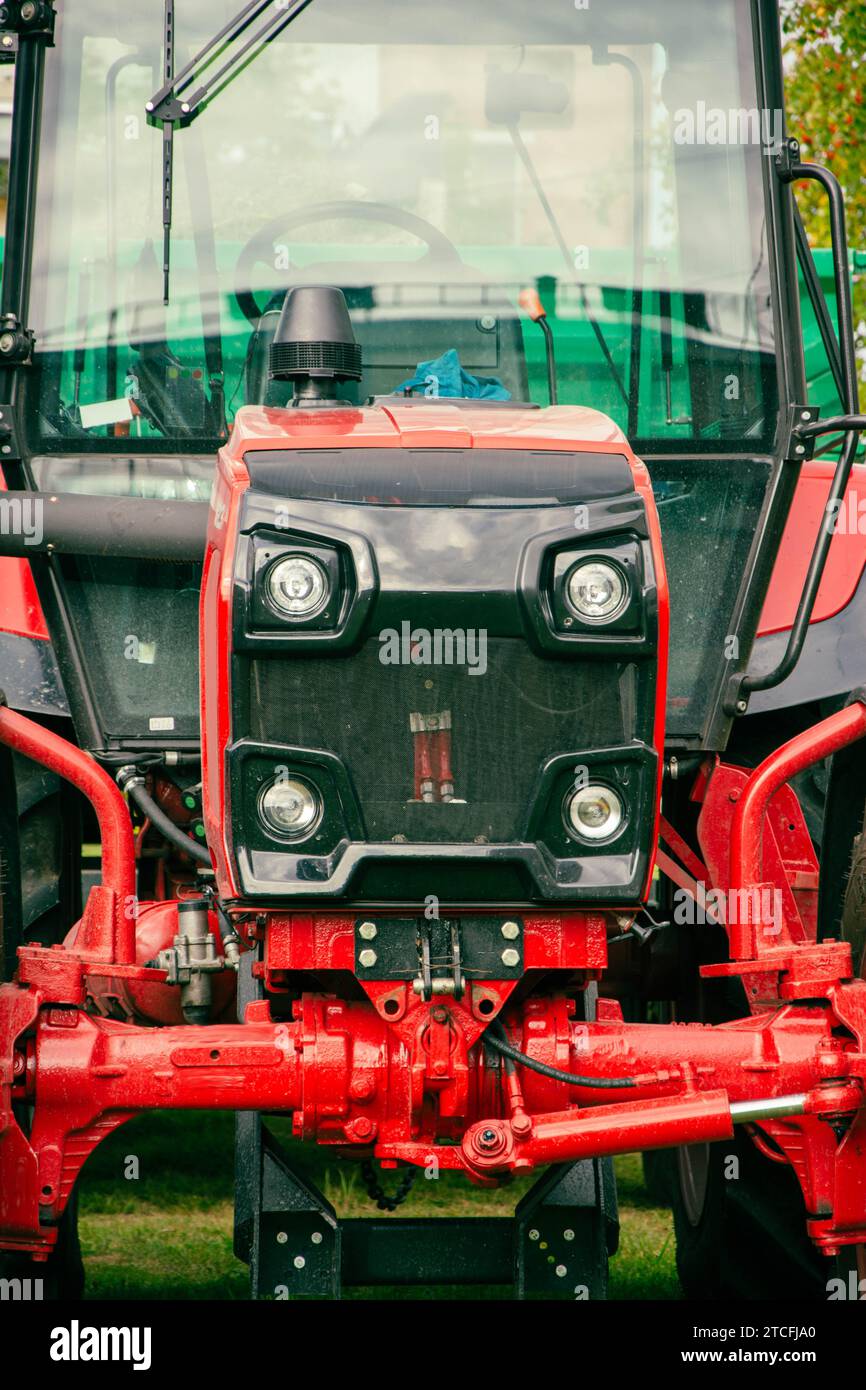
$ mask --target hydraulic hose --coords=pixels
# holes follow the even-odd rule
[[[541,1075],[560,1082],[580,1087],[595,1089],[613,1089],[632,1088],[637,1084],[633,1078],[608,1079],[581,1076],[563,1071],[532,1058],[521,1052],[507,1041],[504,1028],[500,1023],[494,1023],[486,1032],[483,1039],[485,1045],[501,1055],[507,1061],[515,1062]]]
[[[141,775],[135,768],[126,766],[117,773],[117,780],[121,788],[125,791],[161,834],[179,849],[188,854],[198,862],[211,867],[211,857],[207,847],[198,843],[173,822],[146,790]]]

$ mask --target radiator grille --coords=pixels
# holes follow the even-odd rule
[[[618,745],[634,737],[637,715],[636,669],[632,663],[567,661],[539,657],[520,639],[489,638],[484,675],[470,675],[467,666],[382,665],[380,641],[372,638],[359,652],[327,656],[258,656],[250,662],[250,735],[258,741],[329,751],[342,759],[355,786],[369,841],[387,841],[404,836],[410,842],[507,842],[521,839],[538,774],[546,759],[564,752]],[[415,749],[409,715],[430,715],[449,711],[455,802],[424,804],[414,800]]]

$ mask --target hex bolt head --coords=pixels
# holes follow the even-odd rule
[[[508,940],[514,940],[518,938],[520,933],[520,929],[518,923],[511,921],[506,921],[501,928],[501,935]]]
[[[323,1239],[322,1233],[318,1231],[314,1231],[311,1236],[311,1240],[314,1245],[318,1245],[322,1243]]]
[[[502,963],[507,967],[514,967],[518,965],[520,959],[519,952],[513,948],[507,948],[502,951],[501,957]]]
[[[279,1231],[276,1235],[276,1240],[278,1244],[283,1244],[287,1243],[288,1239],[288,1234],[284,1231]]]
[[[359,928],[359,933],[362,939],[366,941],[371,941],[377,936],[377,928],[375,923],[368,921],[364,921]]]
[[[294,1259],[293,1263],[295,1268],[300,1269],[298,1270],[305,1268],[306,1261],[304,1257],[298,1254]]]
[[[371,949],[364,949],[359,954],[359,962],[362,967],[369,968],[373,967],[376,963],[377,959],[377,955],[375,951]]]
[[[556,1276],[561,1278],[567,1276],[567,1266],[560,1264],[556,1266],[555,1271]]]

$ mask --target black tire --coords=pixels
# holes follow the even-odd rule
[[[852,957],[855,974],[862,975],[866,942],[866,833],[862,832],[854,839],[850,866],[842,908],[841,933],[843,940],[849,941],[852,947]]]
[[[732,1140],[674,1150],[675,1160],[671,1167],[671,1201],[677,1249],[677,1270],[686,1298],[708,1300],[737,1298],[759,1300],[793,1297],[813,1298],[825,1296],[827,1261],[817,1253],[806,1233],[806,1214],[800,1186],[792,1169],[761,1154],[745,1131],[737,1129]],[[691,958],[684,961],[684,989],[676,1011],[679,1019],[714,1024],[746,1016],[748,1008],[741,983],[735,980],[700,980],[699,967],[708,960],[723,958],[725,943],[719,934],[715,940],[705,931],[691,937]]]
[[[670,1207],[672,1202],[672,1188],[675,1178],[675,1170],[677,1150],[673,1149],[643,1151],[642,1160],[644,1182],[648,1196],[660,1207]]]
[[[4,982],[15,974],[17,946],[32,940],[47,945],[60,941],[80,912],[81,821],[79,804],[68,785],[27,759],[12,757],[7,749],[0,747],[0,969]],[[25,1255],[0,1251],[0,1278],[41,1281],[40,1298],[61,1301],[81,1299],[85,1282],[77,1219],[77,1194],[73,1192],[59,1223],[58,1239],[47,1262],[37,1263]]]
[[[768,1300],[784,1298],[826,1298],[826,1282],[832,1271],[831,1263],[817,1253],[806,1233],[804,1204],[796,1176],[790,1168],[762,1156],[746,1134],[737,1134],[731,1141],[679,1150],[672,1205],[677,1245],[677,1269],[685,1296],[701,1300],[728,1299]]]

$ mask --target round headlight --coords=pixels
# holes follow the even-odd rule
[[[568,601],[573,609],[583,621],[594,623],[608,622],[620,615],[628,601],[628,589],[625,577],[619,568],[605,561],[594,560],[579,563],[571,570],[566,581],[566,593]]]
[[[329,594],[328,577],[323,567],[313,558],[300,554],[285,556],[272,566],[267,576],[267,589],[271,601],[280,613],[290,618],[305,619],[314,615],[326,604]]]
[[[566,803],[566,815],[569,829],[582,839],[596,841],[609,839],[617,833],[622,826],[624,817],[623,804],[619,795],[606,785],[594,784],[575,790]]]
[[[322,812],[321,800],[315,790],[302,779],[291,778],[273,782],[265,786],[259,797],[259,814],[266,827],[275,834],[283,838],[300,839],[307,837],[318,825]]]

